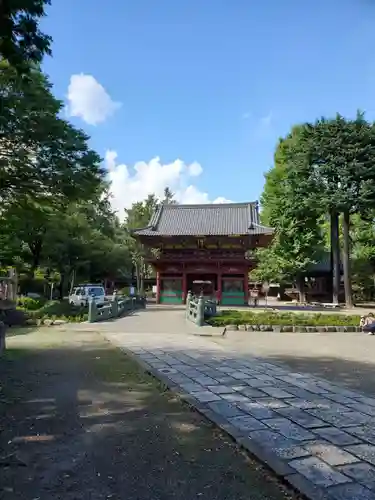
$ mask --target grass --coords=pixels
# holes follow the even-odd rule
[[[224,310],[218,315],[207,320],[207,323],[213,326],[242,325],[245,324],[254,325],[307,326],[359,326],[360,316],[354,315],[330,314],[323,314],[319,313],[313,314],[286,312],[258,312],[230,310]]]

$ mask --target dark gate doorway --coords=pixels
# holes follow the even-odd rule
[[[206,297],[215,297],[217,289],[217,275],[211,274],[188,274],[187,277],[187,290],[198,296],[202,293]]]

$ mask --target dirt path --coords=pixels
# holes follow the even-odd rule
[[[0,441],[0,498],[5,499],[52,500],[106,499],[147,500],[192,499],[222,500],[263,499],[276,500],[296,498],[288,492],[264,469],[237,450],[230,440],[169,393],[164,392],[157,382],[141,372],[136,364],[94,332],[66,332],[51,328],[21,335],[8,339],[8,350],[5,358],[0,359],[0,372],[2,387],[0,394],[0,422],[2,430]]]

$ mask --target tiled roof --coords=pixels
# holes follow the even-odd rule
[[[135,231],[134,235],[157,236],[186,236],[223,235],[272,234],[273,229],[260,225],[257,201],[248,203],[236,203],[189,205],[167,204],[160,205],[153,215],[148,226],[139,230]]]

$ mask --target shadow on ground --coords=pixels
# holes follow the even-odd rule
[[[185,406],[173,395],[167,392],[152,378],[145,375],[135,362],[91,332],[43,332],[41,338],[30,336],[29,344],[18,338],[13,340],[5,357],[0,360],[0,377],[4,384],[0,393],[0,423],[3,431],[0,437],[0,472],[2,479],[0,498],[64,500],[123,498],[130,500],[172,499],[189,500],[200,497],[210,500],[239,499],[287,499],[290,495],[260,465],[244,457],[228,438],[219,433],[205,420]],[[61,345],[55,346],[57,335]]]
[[[263,355],[262,357],[268,361],[279,364],[296,372],[308,373],[346,387],[373,395],[375,395],[375,368],[374,364],[344,359],[332,356],[316,357],[296,355],[290,356],[283,354],[273,355]]]

